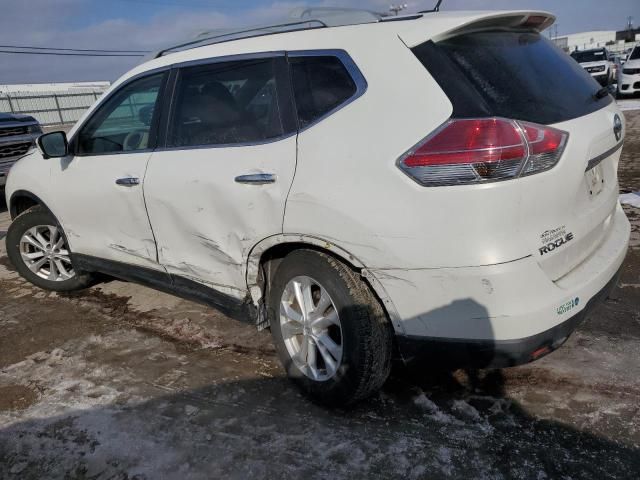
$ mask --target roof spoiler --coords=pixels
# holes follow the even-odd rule
[[[503,29],[524,28],[542,32],[554,23],[556,19],[554,15],[544,12],[525,12],[527,13],[513,12],[480,19],[461,26],[448,32],[446,36],[480,31],[491,29]]]
[[[503,12],[454,12],[438,13],[424,18],[438,18],[438,22],[430,25],[426,28],[424,24],[419,27],[410,29],[400,34],[403,41],[411,48],[429,40],[437,42],[453,36],[469,33],[491,30],[501,30],[524,29],[542,32],[554,23],[556,18],[553,14],[541,11],[507,11]]]

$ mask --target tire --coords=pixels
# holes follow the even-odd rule
[[[278,267],[268,293],[267,305],[272,334],[279,357],[289,377],[307,394],[314,400],[328,406],[347,406],[371,396],[383,386],[390,372],[393,349],[393,331],[382,307],[360,276],[345,265],[329,255],[312,250],[296,250],[287,256]],[[282,306],[283,298],[290,298],[291,287],[297,281],[304,283],[307,277],[315,284],[313,305],[318,310],[325,291],[330,298],[331,304],[324,312],[329,312],[324,317],[316,310],[316,315],[326,319],[333,316],[334,310],[338,315],[339,326],[329,325],[326,333],[308,332],[309,337],[316,335],[316,348],[308,347],[307,359],[310,366],[311,349],[315,351],[318,377],[314,378],[312,367],[297,364],[303,355],[295,356],[288,350],[305,342],[306,334],[291,336],[290,324],[298,328],[296,322],[287,322],[286,310]],[[332,336],[334,343],[338,345],[338,330],[341,349],[341,357],[334,374],[329,376],[331,358],[325,363],[329,349],[324,348],[327,335]],[[302,310],[296,300],[287,305],[297,312]]]
[[[31,283],[43,289],[58,292],[70,292],[80,290],[88,287],[91,281],[91,275],[80,271],[73,266],[66,236],[61,227],[53,215],[41,206],[34,206],[24,212],[14,219],[8,230],[6,238],[6,246],[8,257],[20,275]],[[61,261],[62,256],[55,256],[58,263],[62,262],[65,272],[54,265],[53,270],[50,262],[44,264],[43,268],[48,268],[52,279],[55,273],[56,280],[52,280],[39,275],[43,270],[32,271],[28,266],[21,250],[24,236],[33,229],[37,227],[50,227],[56,228],[58,233],[56,238],[62,246],[56,252],[66,252],[64,259],[68,257],[68,261]],[[46,228],[42,230],[45,237],[47,236]],[[33,252],[41,252],[42,250],[35,248]]]

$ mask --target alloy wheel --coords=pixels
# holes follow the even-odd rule
[[[21,257],[26,266],[35,274],[48,281],[59,282],[66,281],[76,276],[72,265],[69,251],[66,240],[58,226],[43,225],[30,228],[20,239],[19,248]]]
[[[290,356],[295,365],[308,377],[317,381],[327,381],[335,375],[341,365],[343,353],[343,337],[339,314],[332,299],[328,293],[317,281],[307,276],[300,276],[292,279],[285,287],[280,304],[280,325],[284,342]]]

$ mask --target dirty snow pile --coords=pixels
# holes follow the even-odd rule
[[[620,203],[624,205],[629,205],[638,208],[640,208],[640,192],[635,192],[633,193],[629,193],[620,195]]]

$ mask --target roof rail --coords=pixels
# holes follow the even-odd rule
[[[151,55],[151,58],[158,58],[168,54],[187,49],[237,40],[289,32],[360,24],[381,22],[393,20],[406,20],[418,18],[422,15],[417,15],[397,17],[390,17],[386,14],[365,10],[328,7],[303,7],[292,10],[289,18],[272,24],[238,28],[210,30],[199,33],[193,40],[167,47]]]
[[[166,48],[154,55],[154,59],[179,50],[189,48],[193,48],[236,40],[301,30],[324,28],[328,26],[321,21],[313,19],[291,22],[261,26],[251,27],[239,30],[235,29],[231,30],[220,30],[201,33],[196,39]]]

